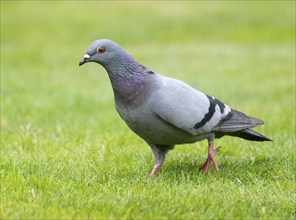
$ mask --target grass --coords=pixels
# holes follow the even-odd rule
[[[69,1],[57,2],[1,1],[1,210],[1,219],[174,219],[295,219],[296,212],[295,205],[295,60],[295,1],[252,2],[115,2]],[[203,175],[199,169],[206,157],[207,149],[205,141],[190,145],[177,146],[168,156],[163,168],[154,180],[148,178],[154,162],[148,146],[131,132],[117,114],[114,107],[112,90],[104,70],[95,64],[79,68],[78,64],[92,40],[99,38],[110,38],[120,43],[143,64],[162,74],[180,79],[199,89],[220,99],[234,108],[263,119],[267,125],[258,127],[258,131],[273,139],[273,143],[256,143],[228,137],[215,141],[223,147],[217,158],[220,168],[219,172],[210,171],[209,175]]]

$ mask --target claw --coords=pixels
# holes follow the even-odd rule
[[[222,147],[220,146],[218,147],[214,150],[215,153],[219,152]]]

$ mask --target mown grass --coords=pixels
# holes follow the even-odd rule
[[[67,219],[72,218],[121,219],[246,219],[250,218],[271,219],[295,219],[295,43],[295,1],[275,2],[99,2],[83,1],[47,2],[1,1],[1,219]],[[93,64],[79,68],[78,64],[92,40],[100,38],[110,38],[120,43],[142,63],[159,73],[180,79],[201,90],[222,100],[234,108],[266,120],[266,125],[258,127],[258,131],[273,139],[273,143],[256,143],[228,137],[216,141],[216,145],[222,145],[222,150],[217,157],[220,167],[219,172],[210,171],[209,175],[203,175],[199,169],[206,157],[207,149],[205,141],[190,145],[177,146],[168,156],[163,168],[154,180],[148,178],[154,162],[148,146],[131,132],[117,114],[113,105],[113,93],[103,68]]]

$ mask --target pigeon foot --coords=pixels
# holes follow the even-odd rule
[[[211,141],[209,141],[209,150],[208,157],[203,166],[203,172],[206,173],[207,173],[210,167],[212,161],[214,166],[214,167],[217,172],[219,169],[218,164],[215,158],[214,157],[215,154],[220,151],[221,147],[222,146],[220,146],[215,149],[214,148],[213,142]]]
[[[154,167],[150,175],[151,178],[154,178],[156,174],[157,174],[160,169],[162,165],[163,164],[161,164],[154,166]]]

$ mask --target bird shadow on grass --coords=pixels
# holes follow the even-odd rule
[[[206,178],[209,176],[212,178],[216,176],[218,178],[226,178],[230,179],[237,178],[246,178],[246,177],[250,179],[254,178],[256,179],[260,178],[277,179],[282,173],[281,167],[284,164],[280,164],[278,158],[274,158],[270,157],[266,158],[260,158],[256,159],[252,158],[248,159],[235,159],[227,157],[221,157],[218,159],[219,167],[219,171],[215,171],[212,164],[210,169],[207,174],[204,173],[202,168],[203,164],[203,160],[199,158],[193,159],[189,156],[186,156],[178,161],[172,160],[167,161],[159,175],[164,175],[168,178],[180,179],[184,179],[184,175],[187,181],[190,180],[194,181],[198,178]]]

